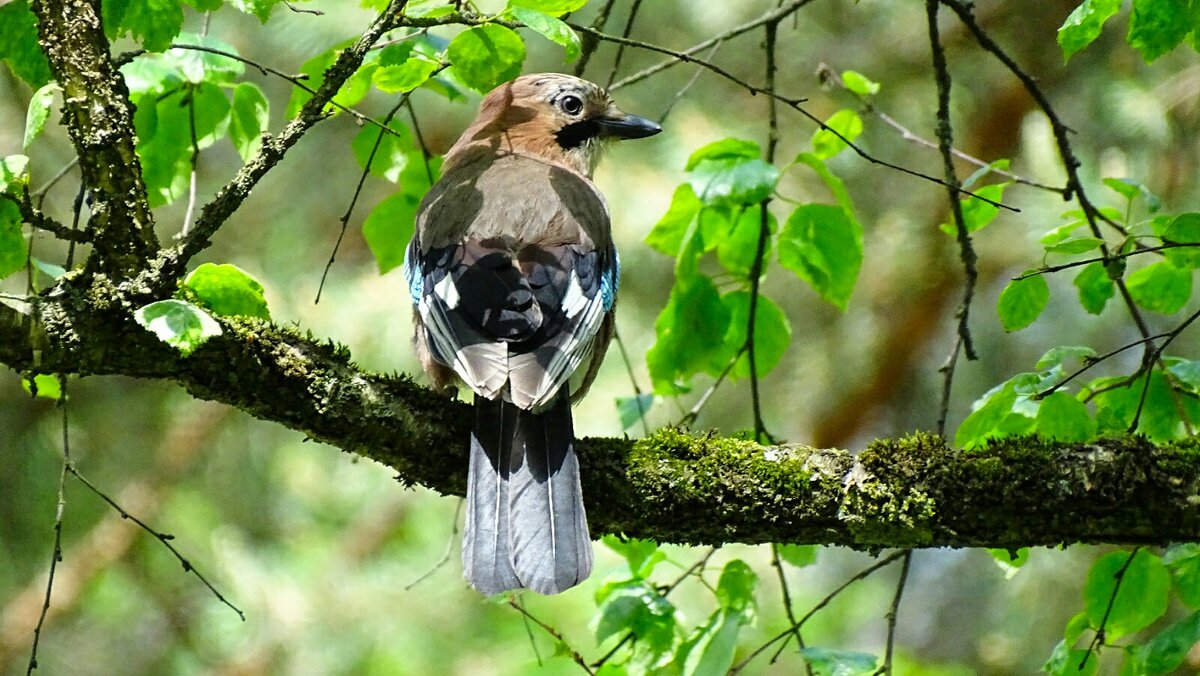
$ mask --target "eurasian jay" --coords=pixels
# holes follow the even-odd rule
[[[662,130],[655,122],[619,111],[603,88],[573,76],[551,73],[522,76],[487,93],[476,118],[445,156],[442,176],[421,202],[404,267],[414,306],[414,351],[436,388],[450,388],[458,378],[474,391],[474,425],[470,446],[466,520],[462,556],[465,578],[484,595],[525,587],[546,594],[559,593],[581,582],[591,571],[592,553],[573,441],[571,403],[581,398],[594,378],[613,332],[612,312],[617,293],[619,262],[612,242],[607,204],[591,178],[605,140],[651,136]]]

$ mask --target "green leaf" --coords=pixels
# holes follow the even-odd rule
[[[1035,369],[1049,369],[1063,364],[1069,360],[1085,361],[1098,355],[1095,350],[1086,346],[1058,346],[1046,351],[1036,364]]]
[[[672,257],[678,256],[689,227],[700,211],[702,204],[689,184],[678,185],[674,193],[668,210],[645,238],[646,244],[657,251]]]
[[[1014,551],[1004,549],[987,549],[997,564],[1005,573],[1006,579],[1010,579],[1016,575],[1020,568],[1024,566],[1029,560],[1030,550],[1027,546]]]
[[[23,186],[27,186],[29,182],[28,166],[29,158],[24,155],[9,155],[0,160],[0,193],[15,193]],[[12,203],[9,200],[0,200],[0,202]]]
[[[32,396],[54,400],[60,399],[62,395],[60,379],[55,375],[51,374],[35,374],[32,379],[23,377],[21,383],[24,390]]]
[[[676,665],[682,664],[682,673],[686,676],[704,676],[726,673],[732,665],[735,653],[735,649],[741,623],[736,614],[732,614],[722,608],[713,613],[705,624],[698,627],[688,639],[682,643],[672,662]]]
[[[1093,42],[1100,34],[1104,23],[1120,10],[1121,0],[1084,0],[1067,18],[1059,29],[1057,39],[1066,60]]]
[[[1100,314],[1109,300],[1115,295],[1115,285],[1101,262],[1097,261],[1084,266],[1074,280],[1074,284],[1078,289],[1080,304],[1090,314]]]
[[[1119,193],[1131,202],[1140,196],[1145,199],[1147,207],[1150,212],[1157,212],[1162,206],[1161,200],[1142,183],[1131,178],[1105,178],[1101,181],[1108,187]]]
[[[183,24],[183,11],[179,0],[108,0],[104,5],[105,31],[113,38],[131,33],[149,52],[164,52],[180,32]]]
[[[453,72],[464,84],[478,91],[485,93],[497,86],[518,76],[526,54],[524,42],[518,34],[503,26],[490,24],[471,28],[457,35],[448,45],[446,54],[453,67]]]
[[[138,110],[135,119],[139,142],[137,150],[142,162],[143,173],[151,206],[167,204],[182,196],[186,190],[191,169],[190,160],[193,153],[189,107],[194,107],[196,133],[199,149],[207,148],[226,134],[230,124],[230,104],[221,88],[208,82],[197,85],[188,85],[186,91],[160,98],[147,94],[138,99]]]
[[[789,217],[779,237],[778,256],[780,263],[810,285],[826,300],[844,311],[854,288],[863,258],[862,230],[860,224],[848,217],[843,207],[821,204],[809,204],[798,207]]]
[[[721,353],[730,319],[730,311],[722,301],[715,286],[707,277],[697,276],[686,280],[677,280],[666,306],[655,321],[656,341],[646,355],[647,364],[656,394],[667,395],[684,392],[689,389],[687,382],[695,374],[708,366],[714,354]]]
[[[640,421],[644,420],[657,398],[652,394],[644,393],[630,397],[618,397],[615,401],[622,430],[627,431]]]
[[[861,96],[872,96],[878,93],[881,87],[880,84],[871,80],[859,72],[851,70],[847,70],[842,72],[841,76],[846,88],[852,92]]]
[[[1180,381],[1185,390],[1195,393],[1200,393],[1200,361],[1179,360],[1170,363],[1168,370],[1171,374]]]
[[[22,221],[19,210],[15,204],[9,200],[0,198],[0,280],[24,268],[28,259],[28,247],[22,231]]]
[[[258,18],[260,22],[265,24],[269,18],[270,13],[274,6],[283,0],[230,0],[233,6],[246,14],[250,14]]]
[[[1164,562],[1170,566],[1175,577],[1175,587],[1179,600],[1193,610],[1200,609],[1200,543],[1179,543],[1171,546],[1164,555]]]
[[[416,211],[420,202],[406,192],[398,192],[380,202],[371,212],[363,223],[363,235],[376,260],[380,273],[385,273],[403,264],[406,247],[414,232]]]
[[[767,374],[777,365],[790,342],[791,328],[785,313],[770,299],[760,294],[756,305],[754,330],[755,364],[759,377]],[[721,299],[729,311],[729,327],[724,341],[730,357],[745,344],[749,319],[750,292],[740,290],[727,293]],[[749,354],[743,354],[735,364],[732,374],[741,378],[750,377]],[[720,372],[729,361],[723,354],[710,369]]]
[[[572,12],[583,7],[587,2],[587,0],[510,0],[509,6],[513,8],[522,7],[536,10],[556,16],[560,16],[568,12]]]
[[[748,279],[752,271],[762,226],[762,205],[756,205],[742,210],[728,235],[721,240],[717,246],[717,257],[722,266],[729,272],[737,276]],[[768,235],[764,248],[764,258],[761,270],[765,272],[771,253],[774,232],[778,231],[778,222],[768,209],[767,216]]]
[[[1032,430],[1034,423],[1032,418],[1017,411],[1018,401],[1027,400],[1029,394],[1036,392],[1036,387],[1041,379],[1035,373],[1021,373],[988,391],[973,403],[973,411],[961,424],[956,432],[955,443],[965,449],[979,448],[989,439],[1026,433]],[[1022,389],[1022,394],[1018,395],[1018,388]],[[1032,392],[1028,386],[1033,385]]]
[[[961,183],[960,188],[967,190],[972,190],[975,185],[984,178],[996,171],[1007,171],[1010,169],[1011,161],[1005,158],[1001,158],[978,168]]]
[[[875,672],[877,659],[874,655],[819,647],[807,647],[799,650],[800,654],[817,676],[866,676]]]
[[[685,171],[689,172],[693,170],[702,162],[706,160],[720,161],[725,160],[742,160],[759,159],[761,155],[761,150],[758,144],[753,141],[735,138],[725,138],[703,146],[692,153],[685,166]]]
[[[1140,269],[1129,275],[1127,282],[1128,290],[1135,303],[1148,310],[1164,314],[1172,314],[1180,310],[1189,300],[1192,289],[1192,270],[1177,268],[1167,261],[1159,261]]]
[[[1103,239],[1095,237],[1074,237],[1066,239],[1059,243],[1045,248],[1047,253],[1054,253],[1071,255],[1080,254],[1100,248],[1104,243]]]
[[[776,544],[776,550],[780,559],[796,567],[805,567],[813,564],[816,560],[818,551],[818,547],[814,545]]]
[[[1152,62],[1162,55],[1174,49],[1192,30],[1196,25],[1188,0],[1134,0],[1127,40],[1142,56],[1147,63]]]
[[[1087,655],[1087,651],[1080,649],[1071,649],[1067,641],[1060,641],[1055,647],[1051,655],[1042,668],[1050,676],[1094,676],[1097,670],[1099,659],[1095,654]]]
[[[648,539],[628,538],[619,537],[614,535],[606,535],[601,538],[602,542],[611,549],[625,558],[631,573],[634,577],[644,579],[652,573],[655,566],[666,559],[657,542]]]
[[[27,149],[41,133],[49,116],[55,93],[62,90],[56,83],[51,82],[38,89],[31,98],[28,108],[22,148]]]
[[[261,138],[269,124],[269,103],[259,87],[253,83],[242,82],[234,89],[229,128],[229,136],[243,161],[248,161],[261,147]]]
[[[170,299],[149,304],[137,310],[133,315],[137,323],[154,333],[160,340],[179,350],[184,357],[188,356],[210,338],[222,333],[220,325],[209,315],[201,309],[184,301]]]
[[[335,115],[342,111],[339,107],[353,107],[369,92],[374,71],[378,66],[378,62],[368,62],[361,65],[358,70],[345,81],[339,91],[323,109],[325,113]],[[322,85],[326,71],[336,60],[342,45],[313,57],[301,65],[300,74],[307,77],[305,84],[314,91]],[[312,94],[299,87],[294,87],[287,108],[287,118],[296,118],[304,104],[312,98]]]
[[[1197,246],[1168,249],[1163,252],[1167,260],[1177,268],[1200,268],[1200,213],[1184,213],[1173,219],[1162,234],[1163,243],[1186,244],[1192,244]]]
[[[985,199],[1000,203],[1005,188],[1009,185],[1007,182],[984,186],[974,191],[979,197],[969,196],[960,201],[964,225],[969,233],[973,233],[990,224],[999,215],[999,208]],[[941,230],[952,236],[957,235],[957,227],[953,222],[940,225]]]
[[[755,594],[758,582],[758,576],[747,563],[739,559],[732,559],[724,566],[718,582],[716,594],[718,601],[723,609],[740,617],[745,624],[752,621],[755,615],[757,606]]]
[[[1125,380],[1120,377],[1108,377],[1095,379],[1088,384],[1087,390],[1094,392],[1093,400],[1096,406],[1096,418],[1100,434],[1125,434],[1131,423],[1138,406],[1146,382],[1144,376],[1123,387],[1115,387],[1116,383]],[[1145,401],[1136,431],[1159,443],[1181,437],[1185,433],[1175,405],[1175,397],[1167,379],[1159,369],[1154,369],[1151,373]]]
[[[581,49],[581,43],[579,37],[572,28],[562,21],[546,13],[533,9],[522,7],[514,7],[511,11],[514,16],[527,27],[553,42],[563,47],[566,61],[571,62],[579,57]]]
[[[0,60],[6,61],[14,75],[35,88],[39,88],[48,83],[52,77],[48,63],[39,45],[36,18],[29,8],[26,0],[14,0],[0,5]]]
[[[857,230],[861,231],[861,227],[854,215],[854,206],[843,181],[830,171],[826,163],[811,153],[804,152],[798,155],[794,161],[809,166],[826,185],[837,202],[844,210],[847,218],[852,222]]]
[[[1069,442],[1087,441],[1094,437],[1096,432],[1096,423],[1089,415],[1086,405],[1073,396],[1065,392],[1059,391],[1051,394],[1042,400],[1036,419],[1036,429],[1039,435],[1051,439]]]
[[[1034,275],[1026,278],[1011,281],[1000,295],[997,305],[998,315],[1005,330],[1011,332],[1020,330],[1032,324],[1046,307],[1049,297],[1049,286],[1042,275]],[[1024,274],[1030,274],[1033,270],[1027,270]]]
[[[707,205],[747,205],[759,203],[772,195],[781,173],[778,168],[758,158],[724,158],[720,159],[702,159],[689,171],[688,181],[701,201]]]
[[[371,161],[369,169],[371,174],[394,183],[398,182],[403,171],[411,163],[421,164],[419,151],[408,130],[404,125],[392,121],[389,125],[390,133],[374,126],[365,126],[356,136],[352,142],[352,150],[359,165],[365,167],[370,157]],[[370,153],[379,144],[372,159]]]
[[[854,110],[844,109],[836,112],[825,121],[825,127],[817,130],[812,138],[813,155],[823,160],[827,160],[835,156],[848,147],[847,142],[854,142],[864,129],[860,116]]]
[[[376,88],[386,93],[403,93],[411,91],[425,83],[438,69],[440,64],[423,57],[415,55],[402,63],[395,65],[384,65],[375,70],[372,76],[372,81]]]
[[[262,285],[253,276],[233,264],[222,264],[204,263],[199,266],[184,279],[183,286],[193,292],[203,307],[220,316],[249,316],[269,320],[270,316]]]
[[[1145,644],[1145,667],[1147,673],[1168,673],[1178,668],[1193,646],[1200,641],[1200,612],[1196,612],[1166,627]]]
[[[168,51],[164,56],[162,62],[169,67],[175,69],[183,79],[194,84],[205,82],[216,84],[231,84],[244,74],[245,65],[236,59],[212,52],[199,50],[176,48]],[[198,46],[238,55],[237,50],[231,45],[211,37],[189,33],[182,33],[172,43],[177,44]]]
[[[675,622],[673,605],[655,589],[640,579],[605,584],[597,593],[598,613],[595,622],[595,633],[597,644],[611,637],[629,632],[653,654],[662,654],[671,647],[674,639]]]
[[[1085,606],[1091,625],[1098,628],[1108,611],[1104,627],[1107,640],[1115,640],[1144,629],[1164,614],[1167,608],[1172,578],[1160,558],[1143,549],[1139,549],[1130,561],[1130,552],[1112,552],[1097,559],[1088,574],[1084,589]],[[1129,565],[1124,571],[1114,599],[1113,595],[1117,582],[1116,575],[1126,566],[1127,560]]]

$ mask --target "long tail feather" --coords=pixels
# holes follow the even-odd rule
[[[516,412],[508,474],[509,486],[508,492],[512,564],[521,585],[544,594],[559,593],[579,583],[589,575],[592,564],[592,550],[583,504],[578,463],[573,447],[573,429],[569,398],[563,391],[548,409],[538,414],[503,404]]]
[[[484,594],[490,595],[522,586],[512,565],[509,526],[509,470],[512,434],[516,420],[515,410],[511,405],[477,396],[475,400],[475,424],[471,439],[467,496],[467,511],[462,553],[464,575],[472,587]]]

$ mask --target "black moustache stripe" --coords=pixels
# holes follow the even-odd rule
[[[588,119],[569,124],[560,129],[555,135],[558,144],[564,149],[568,150],[577,148],[600,134],[600,127],[594,120]]]

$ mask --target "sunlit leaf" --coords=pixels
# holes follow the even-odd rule
[[[748,279],[752,270],[757,252],[762,226],[762,205],[756,205],[742,210],[739,216],[726,236],[717,244],[717,257],[723,268],[733,274]],[[773,235],[778,229],[778,224],[773,214],[767,210],[767,236],[764,243],[763,260],[761,270],[765,271],[772,252]]]
[[[1039,435],[1051,439],[1068,442],[1087,441],[1096,434],[1096,423],[1089,415],[1086,405],[1073,396],[1063,391],[1058,391],[1049,395],[1042,400],[1036,419],[1036,429]]]
[[[613,535],[606,535],[600,539],[604,544],[620,555],[626,560],[630,573],[635,577],[644,579],[652,573],[655,566],[666,559],[657,542],[652,540],[635,538],[624,538]]]
[[[835,156],[848,147],[847,142],[854,142],[862,132],[863,128],[862,120],[856,111],[844,109],[835,113],[825,121],[825,128],[818,129],[814,134],[812,140],[813,154],[823,160],[827,160]]]
[[[629,397],[618,397],[615,401],[622,430],[629,430],[640,421],[644,420],[656,400],[654,394],[645,393]]]
[[[27,0],[13,0],[6,3],[0,3],[0,59],[7,63],[13,74],[36,89],[48,83],[52,77],[48,63],[39,45],[36,18],[29,8]]]
[[[1164,314],[1172,314],[1180,310],[1189,300],[1192,290],[1192,270],[1178,268],[1167,261],[1159,261],[1131,273],[1126,280],[1128,290],[1135,303],[1148,310]]]
[[[646,244],[657,251],[672,257],[679,255],[684,238],[692,222],[696,217],[702,206],[691,186],[685,183],[678,186],[674,193],[668,210],[647,235],[645,239]]]
[[[1004,329],[1011,332],[1025,328],[1034,322],[1044,309],[1049,299],[1049,286],[1042,275],[1034,275],[1025,278],[1010,281],[1000,296],[997,303],[997,311]],[[1033,270],[1028,270],[1023,274],[1030,274]]]
[[[1100,34],[1104,23],[1120,10],[1121,0],[1084,0],[1067,18],[1059,29],[1057,38],[1063,52],[1065,60],[1069,60],[1071,56],[1092,43]]]
[[[1172,577],[1160,558],[1143,549],[1138,549],[1131,561],[1129,552],[1111,552],[1097,559],[1088,573],[1084,589],[1085,606],[1092,626],[1099,627],[1103,619],[1107,639],[1115,640],[1138,631],[1148,626],[1164,614],[1167,608]]]
[[[818,647],[807,647],[799,650],[800,654],[816,676],[866,676],[875,672],[877,662],[876,656],[864,653],[847,651]]]
[[[28,247],[22,231],[22,222],[19,210],[14,203],[6,199],[0,198],[0,280],[24,268],[27,261]]]
[[[850,70],[842,71],[841,77],[847,89],[854,93],[864,96],[872,96],[878,93],[881,87],[880,84],[871,80],[864,75],[856,71]]]
[[[269,103],[258,86],[248,82],[238,83],[234,90],[229,129],[230,138],[243,161],[248,161],[261,147],[262,134],[267,130],[269,122]]]
[[[572,28],[562,21],[544,12],[524,7],[514,7],[511,12],[518,20],[530,29],[564,48],[565,60],[571,62],[580,56],[581,44],[579,37]]]
[[[107,0],[103,3],[105,31],[112,37],[130,34],[138,40],[149,52],[162,52],[168,48],[175,37],[180,33],[183,23],[183,11],[179,0]]]
[[[1162,236],[1164,243],[1181,244],[1190,244],[1195,246],[1183,247],[1166,249],[1163,253],[1167,260],[1173,265],[1179,268],[1200,268],[1200,213],[1185,213],[1174,218],[1165,229]]]
[[[149,304],[137,310],[133,315],[137,323],[154,333],[160,340],[175,348],[186,357],[212,337],[222,333],[220,325],[202,309],[184,301],[170,299]]]
[[[57,375],[51,374],[35,374],[32,379],[23,377],[21,383],[24,390],[32,396],[54,400],[60,399],[62,395],[61,383]]]
[[[1200,641],[1200,612],[1196,612],[1166,627],[1145,644],[1145,668],[1147,673],[1156,674],[1170,672],[1178,668],[1195,644]]]
[[[669,301],[655,321],[656,341],[645,357],[656,394],[666,395],[687,391],[690,378],[707,367],[715,354],[722,352],[731,314],[711,280],[701,275],[685,281],[678,281],[672,289]]]
[[[785,313],[771,300],[765,296],[759,295],[756,305],[754,330],[755,366],[759,376],[767,374],[777,365],[790,342],[791,327]],[[751,294],[747,291],[733,291],[722,296],[722,302],[729,310],[729,327],[724,341],[731,357],[746,342]],[[749,353],[740,356],[732,372],[737,377],[750,377]],[[718,371],[723,369],[727,359],[719,359],[720,364],[712,364],[711,369]]]
[[[778,544],[776,548],[779,558],[792,565],[798,567],[805,567],[812,564],[816,561],[819,548],[814,545]]]
[[[217,84],[230,84],[243,75],[246,65],[234,58],[204,50],[176,48],[168,51],[163,58],[163,63],[177,70],[184,79],[195,84],[206,82]],[[211,37],[189,33],[182,33],[172,42],[176,44],[192,45],[236,55],[237,51],[233,46]]]
[[[518,34],[504,26],[489,24],[471,28],[459,34],[448,45],[447,56],[452,64],[455,75],[466,85],[480,92],[485,92],[519,75],[526,54],[524,42]]]
[[[549,14],[557,16],[574,11],[584,6],[588,0],[510,0],[509,7],[524,7],[540,11]]]
[[[801,205],[790,215],[779,236],[778,255],[780,263],[810,285],[825,299],[840,309],[845,310],[856,282],[863,258],[862,229],[856,222],[847,217],[845,210],[838,206],[819,204]]]
[[[402,93],[411,91],[425,83],[439,67],[438,63],[419,56],[414,56],[401,64],[380,66],[372,75],[372,82],[380,90],[387,93]]]
[[[202,263],[185,278],[182,286],[194,292],[201,305],[215,314],[223,316],[249,316],[269,320],[270,316],[262,285],[251,275],[235,265],[224,264]]]
[[[1139,51],[1145,61],[1149,63],[1178,46],[1196,25],[1189,0],[1134,0],[1127,39],[1130,45]]]
[[[55,93],[62,90],[56,83],[50,83],[38,89],[31,98],[28,108],[23,143],[23,148],[27,149],[42,132],[49,116]]]
[[[1102,263],[1097,261],[1084,266],[1074,280],[1074,284],[1078,290],[1080,303],[1087,312],[1093,314],[1100,314],[1109,300],[1115,295],[1115,284],[1109,277],[1107,272]]]

